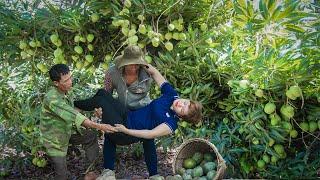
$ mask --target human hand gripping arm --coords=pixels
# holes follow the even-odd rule
[[[147,67],[144,67],[144,68],[152,77],[159,87],[161,87],[161,86],[165,81],[166,83],[166,80],[160,72],[154,67],[150,64],[149,63]]]
[[[118,132],[118,130],[114,127],[108,124],[102,124],[96,123],[88,119],[87,119],[83,121],[82,126],[88,127],[90,128],[94,128],[98,130],[100,130],[107,133],[111,133]]]
[[[129,129],[124,126],[125,125],[119,124],[115,124],[115,129],[126,134],[137,137],[147,139],[153,139],[157,137],[165,136],[166,135],[171,134],[171,129],[164,123],[163,123],[159,125],[158,126],[151,130],[143,130]]]
[[[80,113],[74,108],[68,104],[63,101],[60,101],[56,99],[55,99],[48,101],[50,103],[46,104],[47,101],[44,101],[46,109],[57,116],[58,116],[62,119],[67,122],[71,122],[73,121],[77,129],[78,131],[80,127],[81,126],[98,129],[108,133],[117,132],[117,130],[113,126],[106,124],[99,124],[94,122],[90,120],[85,116]]]

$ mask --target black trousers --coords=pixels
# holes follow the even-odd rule
[[[141,141],[143,144],[144,152],[144,156],[145,160],[150,176],[157,174],[157,160],[156,147],[153,139],[143,139],[135,137],[122,133],[117,133],[107,134],[106,132],[105,136],[103,152],[104,156],[104,168],[114,170],[114,166],[116,153],[116,145],[128,145],[137,142]],[[74,104],[77,108],[87,111],[91,111],[95,108],[101,107],[103,112],[102,117],[102,121],[103,123],[112,125],[117,124],[121,124],[126,125],[127,115],[127,109],[117,100],[113,98],[111,94],[103,89],[100,89],[93,97],[85,100],[75,101]]]
[[[79,109],[87,111],[91,111],[95,108],[97,108],[101,107],[103,112],[102,115],[102,123],[107,124],[113,125],[116,124],[121,124],[126,125],[127,114],[127,110],[124,105],[119,102],[118,100],[113,98],[111,93],[108,92],[103,89],[100,89],[93,97],[83,100],[75,101],[74,103],[75,107],[79,108]],[[134,137],[123,133],[114,133],[112,134],[106,134],[110,140],[114,143],[118,145],[126,145],[134,143],[139,141],[139,138]]]

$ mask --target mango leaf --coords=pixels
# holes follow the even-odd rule
[[[285,26],[287,30],[299,33],[303,33],[306,31],[304,29],[298,26],[291,24],[286,24]]]
[[[259,9],[263,18],[267,20],[269,17],[269,13],[265,3],[264,0],[260,0],[259,3]]]
[[[279,15],[278,14],[276,18],[275,16],[275,20],[280,20],[289,16],[293,13],[299,2],[297,1],[295,1],[295,2],[288,5],[284,10],[285,11],[280,12]]]

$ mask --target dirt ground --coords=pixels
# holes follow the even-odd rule
[[[143,156],[138,156],[129,148],[127,148],[118,153],[117,152],[117,157],[115,171],[117,179],[148,179],[148,172],[144,160]],[[53,179],[54,175],[53,168],[49,162],[46,167],[42,168],[35,167],[35,166],[30,164],[25,166],[22,173],[21,170],[17,170],[13,169],[10,175],[4,179],[39,179],[44,180]],[[73,177],[70,179],[75,180],[83,180],[88,167],[85,162],[84,153],[81,147],[77,149],[79,149],[81,153],[80,157],[76,153],[72,153],[68,155],[67,163],[68,169],[71,173]],[[157,148],[158,162],[158,171],[160,175],[165,176],[172,175],[172,164],[174,156],[176,149],[172,149],[165,153],[161,148]],[[102,146],[100,141],[101,148],[100,151],[99,156],[92,170],[95,174],[100,174],[103,169]],[[139,145],[142,146],[142,144]]]

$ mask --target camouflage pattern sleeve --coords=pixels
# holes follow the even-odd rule
[[[81,125],[85,119],[87,119],[86,117],[79,112],[74,108],[68,104],[64,101],[53,100],[49,102],[48,107],[50,109],[47,109],[59,117],[63,120],[67,122],[69,122],[76,127],[76,128],[79,133],[81,132],[80,129]]]

